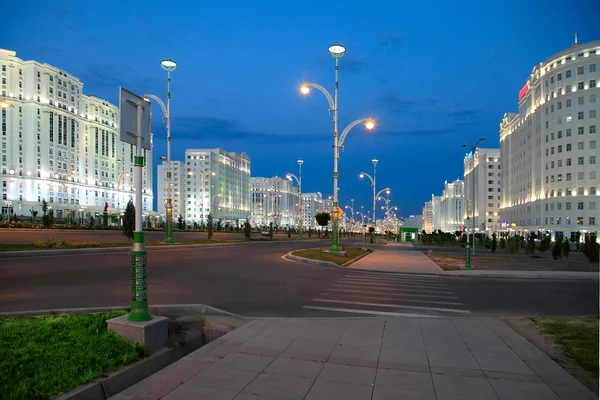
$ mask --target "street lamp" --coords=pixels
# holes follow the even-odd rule
[[[472,180],[472,193],[473,197],[472,198],[472,233],[473,243],[472,254],[474,254],[475,244],[475,186],[475,181],[474,166],[474,162],[470,171]],[[475,144],[475,145],[471,147],[471,151],[473,158],[477,149],[477,145],[482,141],[486,139],[482,135],[479,140]],[[466,143],[462,143],[462,147],[470,147]],[[467,219],[469,219],[468,212],[467,214]]]
[[[174,244],[173,235],[173,218],[172,195],[172,183],[171,160],[171,125],[170,102],[171,95],[170,90],[170,86],[171,80],[170,76],[171,72],[175,70],[177,66],[176,62],[168,58],[168,59],[161,61],[161,67],[166,70],[168,75],[167,94],[167,103],[166,108],[164,103],[157,96],[150,94],[145,94],[144,99],[150,98],[156,101],[160,105],[163,112],[163,121],[166,121],[167,139],[167,170],[168,192],[168,197],[166,203],[166,235],[165,244]]]
[[[298,159],[297,162],[299,166],[299,178],[293,174],[289,173],[286,177],[292,182],[292,178],[295,178],[298,184],[299,189],[299,199],[300,203],[299,210],[300,217],[299,222],[299,240],[302,240],[303,230],[302,219],[303,221],[303,210],[302,187],[302,165],[304,161],[302,159]]]
[[[4,110],[5,110],[13,106],[5,99],[7,98],[2,98],[4,99],[0,100],[0,108]]]
[[[306,82],[301,86],[300,90],[305,96],[309,93],[311,87],[315,88],[323,93],[327,99],[330,107],[329,111],[333,111],[334,137],[334,163],[333,180],[334,186],[333,190],[334,196],[332,207],[332,213],[333,217],[332,226],[332,241],[329,252],[340,252],[339,235],[338,225],[341,211],[338,207],[338,192],[337,188],[338,180],[338,170],[339,148],[343,146],[344,139],[350,130],[355,126],[364,122],[367,129],[370,130],[376,127],[374,121],[369,118],[365,118],[357,120],[348,125],[338,138],[338,88],[339,84],[338,80],[339,60],[344,55],[346,48],[337,43],[327,48],[335,60],[335,74],[334,97],[323,87],[314,83]]]
[[[369,177],[370,180],[372,184],[373,192],[373,219],[374,223],[373,227],[376,228],[376,174],[376,166],[379,160],[375,158],[372,159],[373,167],[373,174],[372,178],[369,174],[362,172],[360,173],[359,177],[362,178],[365,176]]]

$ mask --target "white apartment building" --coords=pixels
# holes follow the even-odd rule
[[[268,226],[272,221],[273,225],[281,228],[294,227],[298,224],[299,220],[300,199],[298,190],[289,179],[275,176],[270,178],[258,177],[250,177],[251,209],[251,222],[253,225]]]
[[[463,206],[464,200],[464,182],[458,179],[450,183],[445,180],[444,187],[440,201],[441,225],[440,229],[444,232],[458,232],[463,224],[462,218],[463,219],[464,210]]]
[[[463,211],[462,222],[467,232],[472,232],[474,224],[475,233],[486,233],[491,236],[496,231],[501,228],[499,212],[501,203],[502,193],[501,185],[502,167],[500,153],[500,149],[477,148],[474,154],[470,152],[464,156],[464,180],[465,184],[464,193],[466,206]],[[475,217],[473,221],[473,209]]]
[[[583,44],[576,44],[550,57],[534,67],[519,94],[519,113],[506,113],[500,124],[500,146],[503,166],[501,206],[500,213],[502,224],[517,232],[538,231],[548,231],[555,237],[565,236],[571,240],[577,240],[581,234],[598,231],[600,216],[598,129],[600,118],[600,91],[598,87],[600,63],[600,40]]]
[[[189,223],[205,221],[211,213],[214,221],[220,220],[224,223],[240,223],[249,219],[251,211],[250,204],[250,159],[245,153],[239,154],[232,152],[228,152],[221,148],[215,149],[187,149],[185,153],[185,165],[182,174],[184,174],[183,193],[181,200],[185,205],[185,221]]]
[[[30,210],[36,210],[41,216],[41,203],[45,198],[57,218],[69,217],[81,221],[102,212],[106,202],[112,212],[119,207],[123,209],[129,199],[134,197],[132,177],[133,173],[135,147],[119,140],[119,111],[117,106],[97,97],[83,95],[83,84],[78,78],[50,65],[19,59],[14,51],[0,49],[0,99],[6,107],[1,108],[0,144],[1,148],[0,173],[2,214],[30,215]],[[152,211],[152,169],[149,161],[143,172],[143,211]],[[146,160],[151,160],[151,151],[143,151]],[[121,186],[116,187],[121,176]]]
[[[442,197],[438,196],[432,195],[432,201],[431,199],[432,209],[432,230],[437,231],[442,229],[442,214],[441,203]]]
[[[302,209],[303,213],[303,229],[313,228],[311,229],[320,228],[316,221],[315,216],[318,213],[325,211],[331,211],[331,209],[327,210],[325,207],[324,201],[320,192],[314,193],[302,193],[303,207]]]
[[[422,217],[422,229],[427,233],[431,233],[433,230],[433,205],[432,201],[427,201],[424,205],[422,212],[423,212]]]
[[[181,197],[185,195],[184,190],[184,186],[186,171],[184,163],[180,161],[175,161],[171,161],[172,174],[171,189],[173,213],[173,218],[176,222],[180,216],[185,217],[186,214],[185,205],[186,198]],[[159,183],[157,189],[157,212],[165,218],[166,218],[166,199],[168,198],[167,161],[164,161],[157,166],[157,182]]]

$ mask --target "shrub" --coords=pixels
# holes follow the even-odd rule
[[[562,245],[560,239],[560,238],[556,240],[552,249],[552,256],[554,260],[557,260],[561,258],[562,254]]]
[[[247,220],[244,224],[244,234],[246,239],[250,239],[251,237],[251,231],[252,231],[250,223]]]

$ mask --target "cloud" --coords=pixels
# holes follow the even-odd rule
[[[157,77],[153,78],[142,76],[134,69],[126,65],[105,63],[106,64],[95,64],[87,63],[82,73],[80,73],[80,77],[91,93],[96,92],[104,93],[107,88],[116,93],[119,86],[124,87],[136,93],[150,93],[163,82]]]
[[[421,128],[400,130],[388,131],[385,130],[378,133],[380,135],[391,137],[435,137],[442,136],[451,135],[455,134],[459,132],[463,129],[463,124],[455,124],[450,126],[442,128]]]
[[[304,135],[292,135],[276,134],[252,130],[245,127],[238,121],[234,119],[225,119],[214,117],[174,117],[172,123],[172,130],[171,137],[192,140],[213,140],[217,139],[226,142],[231,142],[246,141],[253,144],[277,145],[307,142],[317,142],[331,140],[329,136],[324,134],[322,135],[308,134]],[[154,132],[164,131],[164,127],[159,125],[153,127]]]
[[[343,69],[344,72],[355,73],[360,73],[364,71],[367,67],[367,63],[359,58],[348,56],[343,58],[340,62],[340,69]]]
[[[394,113],[405,112],[413,110],[417,104],[417,101],[404,99],[397,95],[393,93],[387,93],[381,97],[380,101],[380,107],[386,111]]]

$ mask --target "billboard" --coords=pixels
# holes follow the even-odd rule
[[[137,106],[139,103],[142,107],[141,131],[142,141],[142,149],[151,150],[151,103],[146,101],[141,97],[121,87],[120,86],[119,101],[120,123],[119,122],[120,140],[124,142],[136,145],[137,120]]]

